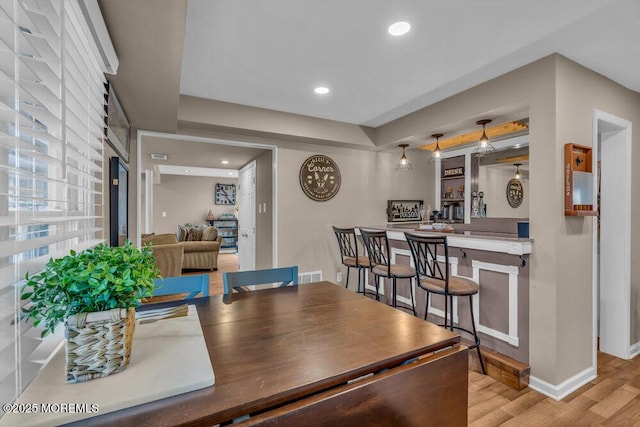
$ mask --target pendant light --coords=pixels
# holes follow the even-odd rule
[[[436,139],[436,146],[433,151],[432,157],[430,158],[428,163],[434,163],[442,157],[442,150],[439,145],[439,138],[443,136],[443,134],[441,133],[435,133],[437,134],[432,134],[431,137]]]
[[[481,125],[483,128],[483,132],[481,137],[478,142],[478,145],[474,151],[474,153],[480,155],[484,155],[495,151],[495,149],[489,141],[489,139],[486,134],[485,126],[493,120],[487,119],[477,120],[476,125]]]
[[[514,166],[516,166],[516,170],[515,173],[514,178],[520,180],[521,178],[521,174],[519,170],[519,166],[523,164],[520,163],[514,163]]]
[[[441,133],[437,133],[432,135],[430,135],[434,138],[436,138],[436,146],[433,152],[433,157],[437,158],[441,158],[442,154],[442,151],[440,147],[439,146],[439,138],[443,136],[443,134]]]
[[[404,143],[402,144],[397,145],[402,148],[402,155],[400,159],[400,161],[396,166],[396,171],[399,172],[403,172],[412,170],[412,166],[408,161],[407,157],[405,153],[405,148],[409,146],[409,144]]]

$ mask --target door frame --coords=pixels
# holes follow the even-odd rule
[[[256,215],[256,196],[255,191],[257,187],[257,183],[255,182],[256,176],[256,161],[252,160],[239,169],[238,186],[238,192],[237,201],[242,193],[240,186],[242,184],[240,176],[249,169],[253,168],[254,188],[254,195],[253,200],[254,204],[253,217],[253,237],[254,241],[253,266],[254,271],[255,269],[256,261],[256,257],[257,253],[255,244],[256,232],[256,224],[257,220]],[[243,267],[240,263],[240,252],[241,246],[239,240],[240,236],[238,236],[238,267]],[[238,212],[238,235],[240,232],[240,212]],[[241,271],[247,270],[246,268],[242,268],[242,270],[238,269]],[[240,203],[240,210],[242,207]]]
[[[142,181],[141,177],[143,172],[141,155],[142,153],[142,137],[148,137],[163,138],[176,140],[200,142],[239,147],[267,149],[272,151],[272,199],[271,204],[273,212],[272,219],[272,267],[278,267],[278,238],[277,189],[278,185],[277,176],[277,157],[278,149],[277,145],[245,142],[180,134],[172,134],[168,133],[144,130],[138,130],[136,142],[136,168],[135,172],[136,184],[136,229],[135,238],[131,240],[135,243],[137,247],[141,247],[142,202],[140,198]]]
[[[622,235],[621,245],[626,249],[625,258],[618,261],[623,271],[624,280],[622,284],[623,297],[621,299],[621,308],[624,312],[625,323],[621,326],[621,334],[624,340],[622,353],[615,356],[628,359],[638,353],[639,349],[632,350],[630,332],[631,323],[630,302],[631,293],[630,284],[631,226],[631,181],[632,165],[631,161],[632,145],[632,122],[599,110],[593,110],[592,137],[593,154],[592,158],[594,174],[594,200],[597,200],[599,174],[597,165],[600,158],[601,142],[598,135],[607,131],[602,129],[601,122],[605,122],[609,125],[625,133],[624,138],[624,145],[626,173],[622,201],[622,210],[629,213],[628,217],[624,221],[623,227],[628,231]],[[594,216],[592,220],[592,288],[593,310],[592,314],[593,344],[592,366],[597,370],[597,355],[599,304],[598,284],[599,280],[598,235],[598,218]]]

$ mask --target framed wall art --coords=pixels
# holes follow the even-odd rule
[[[236,205],[236,188],[235,184],[227,184],[217,183],[215,189],[215,205]]]
[[[130,125],[121,105],[111,84],[105,84],[107,91],[107,102],[105,106],[105,134],[107,141],[124,162],[129,163],[130,145]]]
[[[418,221],[422,220],[424,209],[424,204],[422,200],[387,200],[387,218],[388,222]]]

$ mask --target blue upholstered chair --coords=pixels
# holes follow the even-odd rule
[[[231,294],[234,289],[240,292],[247,291],[246,286],[275,283],[280,282],[279,288],[289,285],[298,285],[298,266],[287,267],[268,269],[233,272],[224,272],[223,277],[224,295]]]
[[[162,296],[189,293],[184,299],[191,299],[201,294],[200,297],[205,297],[209,296],[209,274],[204,274],[202,275],[193,275],[161,278],[154,280],[154,296]]]

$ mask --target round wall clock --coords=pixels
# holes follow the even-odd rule
[[[517,208],[522,204],[523,198],[523,187],[519,179],[513,178],[507,184],[506,191],[506,195],[508,203],[512,208]]]
[[[309,198],[315,201],[325,201],[329,200],[335,196],[339,190],[341,182],[341,177],[339,169],[336,163],[329,157],[322,155],[315,155],[306,159],[301,166],[299,174],[299,179],[302,190]]]

